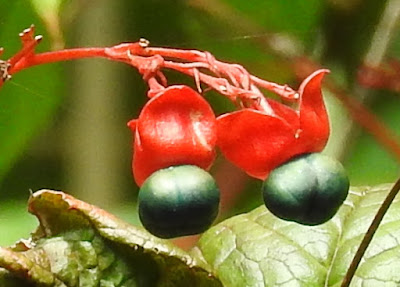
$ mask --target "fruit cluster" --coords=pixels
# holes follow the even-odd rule
[[[349,181],[341,164],[335,160],[320,154],[329,137],[329,123],[321,92],[321,80],[328,70],[318,70],[304,80],[298,91],[257,78],[246,71],[242,66],[218,61],[209,52],[149,47],[148,40],[102,48],[77,48],[36,54],[34,50],[41,39],[32,27],[21,32],[22,49],[7,61],[0,60],[0,86],[15,73],[31,66],[52,62],[89,57],[103,57],[110,60],[123,62],[137,68],[149,86],[149,100],[143,108],[138,118],[127,123],[134,134],[134,142],[132,167],[135,180],[139,187],[139,214],[144,227],[152,233],[160,237],[168,238],[199,233],[208,229],[218,214],[219,200],[219,190],[213,178],[208,172],[216,156],[216,147],[230,161],[251,176],[264,181],[262,186],[265,204],[270,211],[280,218],[308,225],[322,224],[333,216],[346,197],[349,187]],[[237,111],[216,116],[208,103],[202,96],[202,84],[229,98],[237,105]],[[161,69],[171,69],[188,75],[194,78],[198,93],[188,86],[180,85],[169,86]],[[259,87],[279,95],[281,101],[265,97]]]
[[[155,94],[143,108],[138,119],[128,123],[134,134],[133,174],[137,184],[141,187],[139,194],[139,215],[144,226],[153,234],[166,238],[200,233],[208,229],[218,214],[219,196],[217,185],[207,171],[215,159],[215,147],[219,148],[225,157],[253,177],[264,180],[263,191],[265,204],[270,211],[281,218],[309,225],[321,224],[333,216],[346,197],[349,186],[349,182],[341,163],[319,153],[325,145],[329,135],[329,124],[321,93],[320,84],[326,70],[319,70],[308,77],[302,84],[299,90],[299,107],[298,111],[272,100],[266,100],[271,110],[264,110],[242,107],[237,111],[216,117],[211,108],[202,96],[187,86],[170,86]]]

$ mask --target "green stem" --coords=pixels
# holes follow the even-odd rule
[[[354,275],[361,260],[381,222],[384,216],[398,193],[400,189],[400,177],[390,191],[380,207],[371,224],[360,245],[352,261],[343,281],[342,282],[341,287],[347,287],[349,286]]]

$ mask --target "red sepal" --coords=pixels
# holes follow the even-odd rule
[[[183,86],[172,86],[167,88],[148,101],[142,110],[137,120],[130,121],[128,125],[134,133],[135,140],[134,145],[134,151],[132,167],[135,180],[139,186],[154,172],[160,169],[175,165],[189,164],[198,166],[204,169],[208,169],[211,165],[215,157],[215,146],[217,138],[216,132],[217,130],[215,116],[207,101],[200,95],[189,87]]]
[[[305,79],[299,89],[300,98],[299,111],[293,110],[271,100],[268,102],[275,114],[268,114],[251,109],[245,109],[217,117],[218,137],[217,144],[226,158],[244,170],[251,176],[264,180],[272,169],[282,164],[294,156],[301,154],[322,151],[329,137],[329,123],[321,92],[321,81],[327,70],[318,70]]]
[[[330,70],[322,69],[313,73],[304,80],[300,86],[299,90],[300,98],[299,118],[300,122],[300,138],[304,149],[308,149],[310,150],[305,152],[312,152],[321,151],[325,146],[328,140],[330,131],[329,122],[321,91],[321,83],[324,76]]]

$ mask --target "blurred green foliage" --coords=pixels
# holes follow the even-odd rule
[[[6,59],[20,48],[18,33],[33,24],[44,39],[37,49],[44,52],[63,43],[64,47],[110,45],[146,37],[154,46],[169,46],[207,50],[221,60],[238,63],[257,76],[298,87],[293,70],[293,56],[303,56],[313,59],[332,71],[331,77],[337,79],[350,91],[358,91],[354,87],[357,68],[371,45],[371,40],[384,8],[389,1],[365,1],[349,0],[346,6],[334,1],[310,0],[254,1],[200,0],[188,1],[180,0],[92,1],[84,0],[42,1],[15,0],[0,2],[0,45],[6,49],[1,59]],[[0,238],[0,245],[6,245],[26,235],[27,225],[34,226],[35,222],[23,209],[30,189],[48,188],[62,190],[128,218],[129,214],[123,206],[129,206],[131,219],[137,218],[134,208],[137,188],[133,182],[130,169],[131,147],[131,135],[124,123],[137,115],[145,100],[146,87],[137,72],[129,67],[93,59],[69,63],[59,63],[32,68],[17,75],[3,86],[0,92],[0,230],[5,231]],[[342,159],[348,171],[353,185],[393,182],[399,173],[398,161],[368,134],[356,129],[345,137],[345,142],[337,141],[338,136],[352,123],[348,120],[346,110],[336,101],[329,99],[333,130],[329,150],[342,150],[336,156]],[[118,183],[111,189],[106,183],[111,180],[95,169],[91,174],[80,176],[92,180],[88,185],[96,183],[96,189],[85,193],[75,177],[70,155],[74,152],[83,156],[99,147],[99,139],[86,130],[84,138],[71,138],[71,130],[79,132],[80,124],[71,125],[71,117],[77,117],[79,123],[88,122],[94,131],[100,131],[106,135],[108,148],[120,151],[106,162],[82,163],[78,165],[96,166],[111,173],[119,171]],[[399,94],[367,91],[363,100],[395,133],[400,133]],[[246,178],[246,186],[233,202],[226,215],[249,210],[261,204],[261,195],[258,182]],[[118,103],[104,113],[104,122],[114,122],[109,126],[99,121],[89,112],[75,108],[92,103],[114,101]],[[212,92],[206,95],[219,114],[233,107],[225,99]],[[93,75],[88,89],[110,89],[116,92],[88,98],[79,87],[87,85],[87,74]],[[171,83],[182,82],[194,85],[192,80],[175,73],[167,73]],[[393,40],[387,50],[387,56],[399,58],[398,44]],[[101,74],[117,65],[123,66],[113,80]],[[400,34],[397,30],[389,32],[389,37],[396,40]],[[76,141],[85,143],[85,147],[75,152]],[[84,69],[78,63],[90,63],[92,68]],[[98,154],[112,154],[107,150],[99,150]],[[218,164],[214,170],[218,172]]]

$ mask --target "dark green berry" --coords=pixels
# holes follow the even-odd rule
[[[215,219],[218,213],[220,196],[218,188],[212,176],[204,170],[196,166],[190,165],[182,165],[159,170],[153,173],[143,184],[139,192],[138,200],[140,220],[145,228],[152,234],[162,238],[169,238],[197,234],[203,232],[209,228]]]
[[[349,180],[343,167],[338,161],[334,159],[319,153],[312,153],[297,157],[273,170],[264,182],[262,187],[264,200],[266,207],[276,216],[283,219],[296,222],[307,225],[315,225],[324,223],[333,217],[347,196],[349,188]]]

